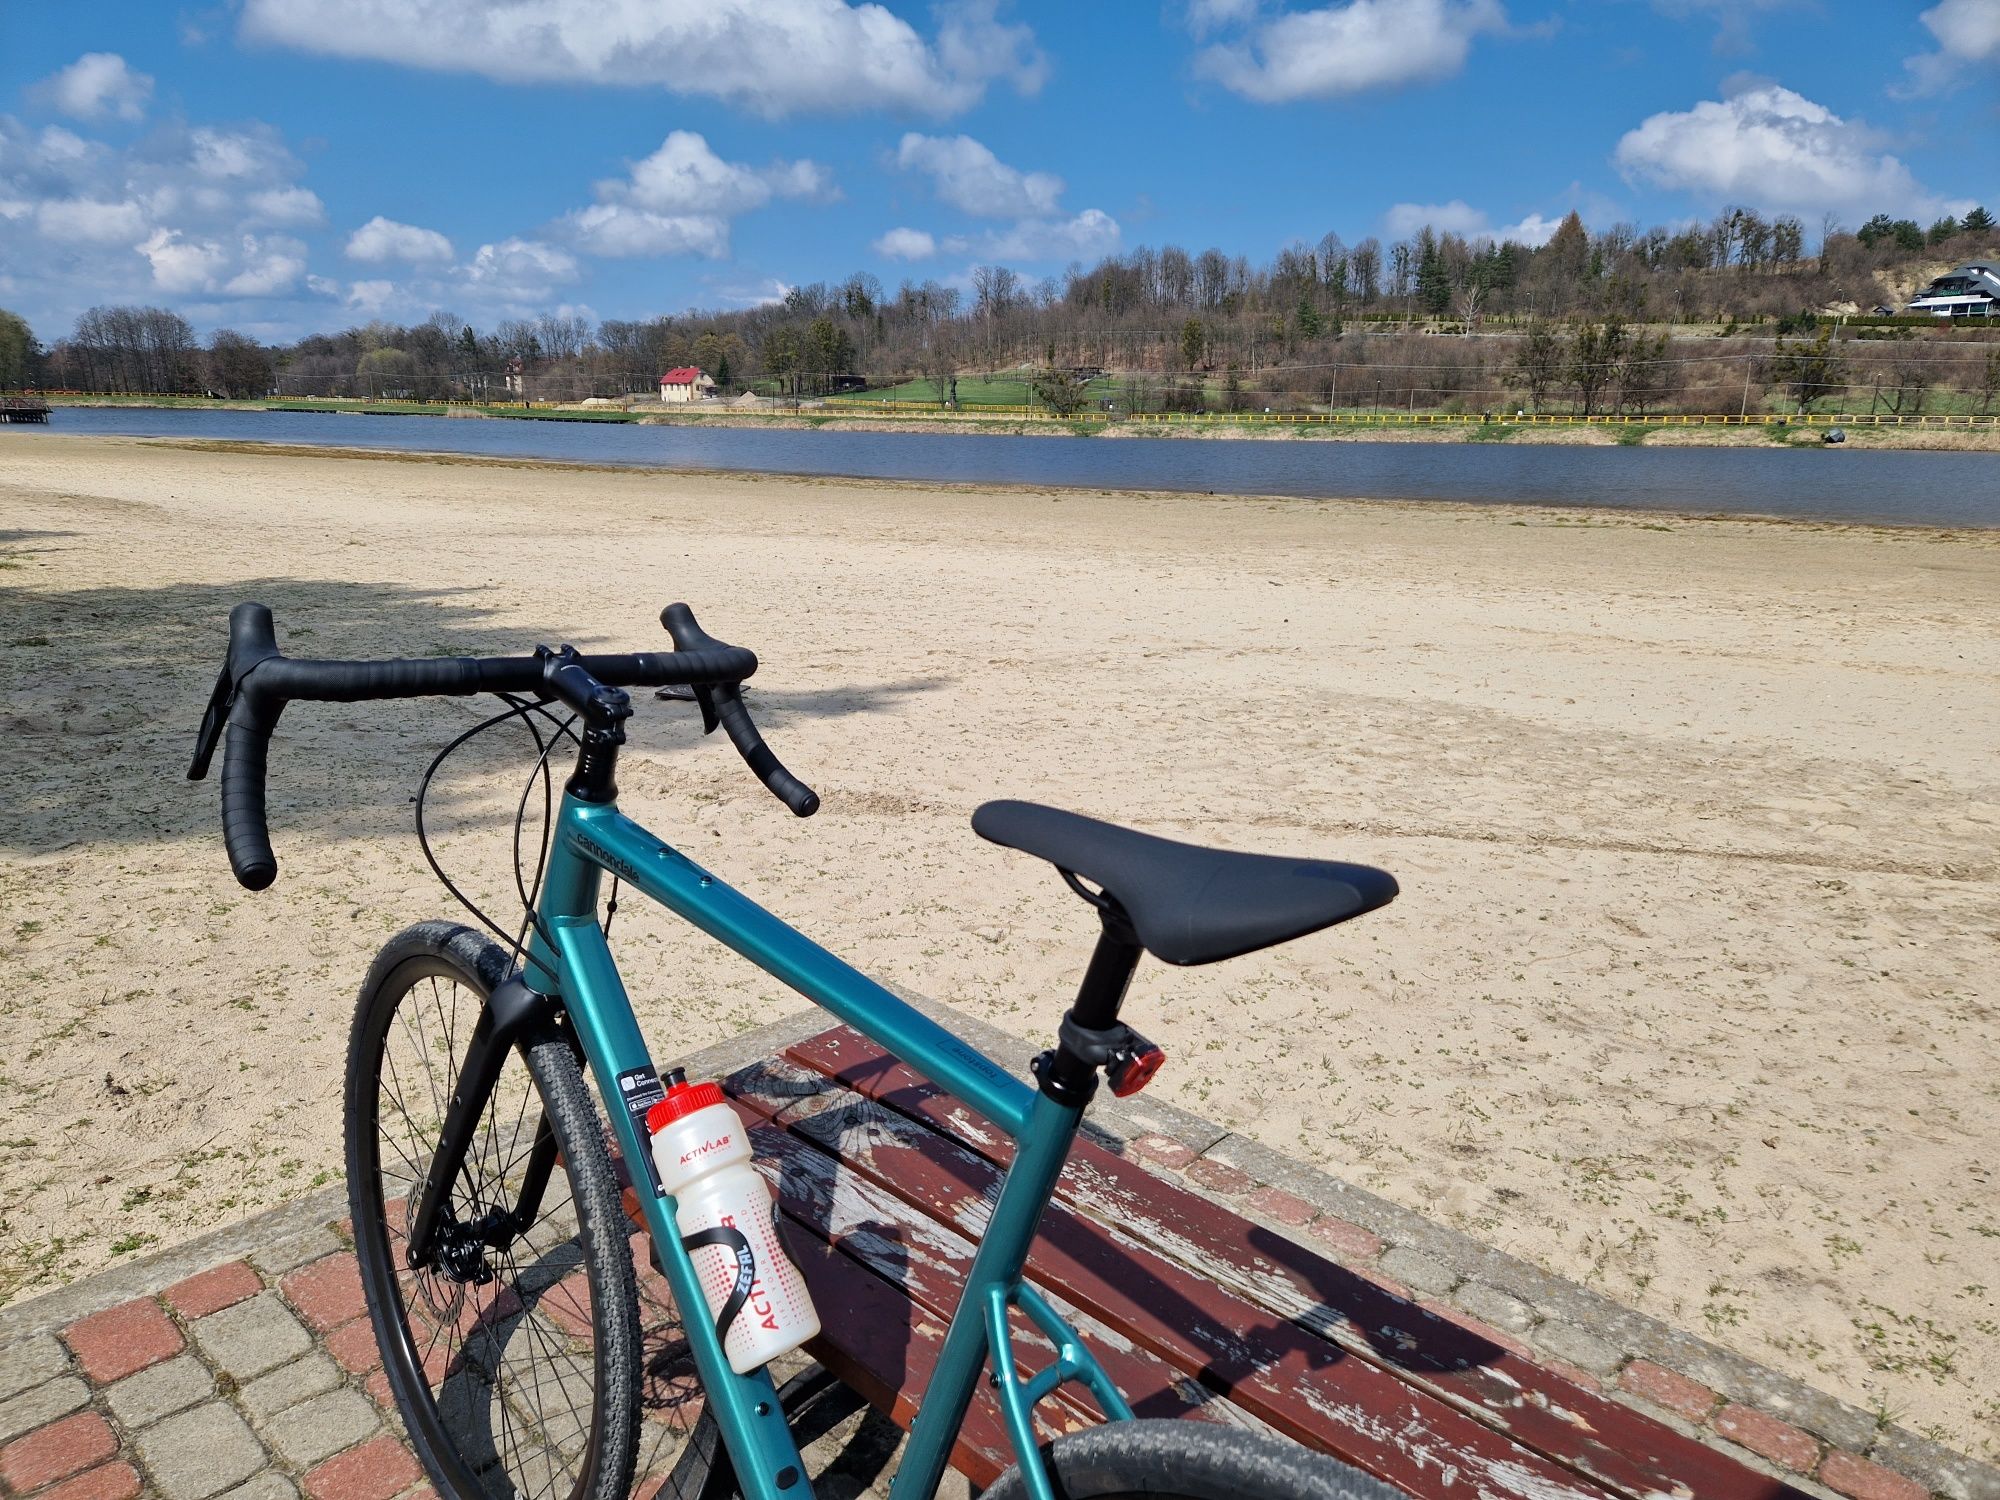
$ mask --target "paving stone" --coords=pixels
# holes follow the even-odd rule
[[[22,1392],[67,1372],[70,1358],[67,1350],[53,1335],[39,1334],[22,1339],[0,1350],[0,1403],[8,1400]]]
[[[263,1282],[247,1262],[238,1260],[188,1278],[170,1287],[162,1294],[165,1301],[185,1319],[199,1319],[255,1295],[263,1289]]]
[[[193,1355],[184,1355],[120,1381],[104,1389],[103,1396],[113,1415],[128,1429],[141,1428],[211,1397],[214,1393],[214,1380],[208,1369]]]
[[[1379,1261],[1380,1269],[1394,1280],[1421,1291],[1440,1294],[1449,1292],[1460,1280],[1459,1272],[1428,1255],[1403,1245],[1397,1245],[1384,1252]]]
[[[325,1338],[325,1347],[342,1368],[353,1374],[364,1374],[381,1364],[380,1350],[371,1320],[361,1319],[349,1323]]]
[[[314,1352],[255,1379],[241,1388],[237,1399],[254,1421],[270,1417],[309,1398],[330,1390],[341,1383],[341,1371],[334,1361],[322,1354]]]
[[[90,1393],[86,1382],[74,1377],[62,1377],[25,1391],[0,1404],[0,1443],[6,1443],[87,1404]]]
[[[1948,1450],[1938,1443],[1893,1424],[1883,1432],[1870,1451],[1871,1459],[1909,1474],[1923,1482],[1927,1490],[1954,1500],[2000,1500],[2000,1468]]]
[[[283,1291],[307,1324],[321,1332],[331,1330],[365,1313],[366,1303],[359,1276],[358,1263],[352,1253],[341,1253],[309,1264],[287,1275],[281,1283]]]
[[[274,1468],[264,1470],[240,1486],[225,1493],[216,1500],[297,1500],[298,1492],[296,1485],[279,1471]]]
[[[130,1464],[120,1461],[100,1465],[39,1493],[35,1500],[132,1500],[140,1494],[142,1487],[140,1477]]]
[[[1698,1382],[1654,1362],[1642,1359],[1633,1361],[1621,1374],[1619,1384],[1623,1390],[1642,1397],[1692,1422],[1701,1422],[1717,1400],[1716,1393]]]
[[[1247,1196],[1246,1203],[1251,1211],[1290,1226],[1304,1226],[1316,1215],[1318,1209],[1304,1199],[1278,1188],[1266,1186],[1256,1189]]]
[[[275,1293],[266,1292],[189,1325],[195,1342],[210,1361],[243,1383],[303,1354],[311,1347],[312,1337]]]
[[[1611,1375],[1623,1361],[1623,1352],[1614,1344],[1585,1329],[1560,1321],[1548,1320],[1534,1330],[1534,1341],[1545,1354],[1575,1365],[1595,1375]]]
[[[1148,1134],[1138,1136],[1127,1143],[1131,1155],[1172,1168],[1183,1168],[1195,1159],[1195,1153],[1189,1146],[1171,1136]]]
[[[1840,1450],[1833,1450],[1827,1454],[1820,1467],[1818,1477],[1828,1487],[1854,1500],[1924,1500],[1928,1492],[1922,1484],[1877,1464]]]
[[[1308,1233],[1331,1246],[1335,1254],[1343,1259],[1371,1260],[1385,1249],[1385,1242],[1373,1232],[1334,1215],[1326,1214],[1311,1222]]]
[[[1800,1473],[1809,1473],[1820,1455],[1817,1440],[1802,1429],[1756,1409],[1738,1404],[1730,1404],[1717,1413],[1712,1424],[1717,1433],[1738,1443],[1773,1462]]]
[[[74,1322],[62,1331],[62,1338],[76,1356],[84,1373],[93,1383],[106,1384],[177,1355],[186,1346],[181,1332],[155,1300],[149,1297],[136,1299]]]
[[[1501,1329],[1517,1333],[1526,1333],[1534,1327],[1538,1316],[1530,1305],[1479,1282],[1466,1282],[1453,1295],[1458,1305],[1482,1320]]]
[[[1193,1162],[1185,1171],[1189,1179],[1213,1191],[1229,1195],[1238,1195],[1248,1192],[1259,1185],[1254,1178],[1232,1166],[1220,1161],[1205,1157]]]
[[[387,1433],[323,1463],[305,1476],[304,1489],[310,1500],[388,1500],[418,1482],[423,1476],[413,1456]]]
[[[219,1399],[174,1416],[138,1434],[134,1441],[139,1454],[166,1500],[203,1500],[245,1480],[268,1464],[267,1454],[241,1416]]]
[[[376,1432],[381,1422],[374,1405],[360,1393],[343,1387],[315,1397],[286,1410],[260,1424],[261,1436],[280,1456],[303,1470],[349,1447]]]
[[[317,1226],[312,1229],[286,1237],[251,1253],[249,1259],[253,1267],[268,1276],[279,1276],[298,1267],[335,1253],[342,1248],[342,1241],[326,1226]]]
[[[117,1438],[103,1416],[87,1410],[40,1428],[0,1449],[0,1491],[20,1495],[78,1473],[112,1457],[117,1450]]]

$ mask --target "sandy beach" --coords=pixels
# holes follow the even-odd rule
[[[863,968],[1031,1037],[1051,1030],[1087,953],[1094,921],[1045,866],[977,840],[966,818],[987,797],[1040,799],[1179,837],[1382,864],[1404,887],[1394,907],[1285,949],[1200,971],[1142,967],[1128,1017],[1169,1050],[1162,1097],[1980,1457],[2000,1450],[2000,1234],[1994,1116],[2000,1093],[2000,535],[1482,507],[991,490],[213,448],[0,431],[1,944],[10,973],[0,1051],[0,1302],[20,1298],[339,1178],[341,1069],[354,990],[377,945],[406,922],[454,911],[418,858],[408,801],[428,757],[480,710],[471,702],[293,708],[273,754],[278,885],[252,897],[228,878],[214,788],[183,777],[232,603],[271,604],[286,650],[323,657],[506,652],[564,639],[592,649],[663,648],[659,607],[685,598],[712,632],[760,653],[751,701],[775,748],[825,799],[817,819],[794,821],[680,705],[644,703],[621,781],[630,812]],[[792,1011],[802,1003],[749,967],[628,902],[613,935],[660,1060]],[[511,886],[505,851],[525,741],[490,737],[456,763],[432,804],[445,860],[498,909]]]

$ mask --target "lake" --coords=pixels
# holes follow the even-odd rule
[[[669,426],[316,413],[65,407],[54,411],[49,427],[0,428],[0,445],[11,431],[130,435],[429,451],[621,465],[945,482],[1342,498],[1508,503],[1968,527],[2000,526],[2000,453],[1855,451],[1851,449],[1575,447],[1553,445],[1050,437]]]

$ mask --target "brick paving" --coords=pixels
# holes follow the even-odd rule
[[[348,1233],[331,1193],[0,1313],[0,1500],[434,1500],[400,1427],[372,1334]],[[1144,1103],[1101,1107],[1094,1116],[1110,1144],[1339,1260],[1355,1273],[1676,1425],[1824,1500],[2000,1500],[2000,1472],[1882,1423],[1706,1344],[1518,1265],[1379,1200],[1168,1107]],[[638,1497],[651,1496],[701,1409],[700,1390],[676,1355],[677,1331],[663,1282],[634,1236],[647,1359]],[[556,1335],[586,1333],[577,1304],[545,1297]],[[893,1451],[868,1458],[862,1490],[893,1472]],[[1002,1051],[974,1022],[952,1018],[972,1042]],[[710,1077],[749,1060],[692,1059]],[[807,1457],[834,1453],[824,1438]]]

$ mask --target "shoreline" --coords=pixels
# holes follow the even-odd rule
[[[355,402],[340,406],[275,406],[266,402],[52,399],[52,406],[82,408],[379,415],[471,420],[589,422],[623,425],[1037,437],[1163,438],[1205,440],[1684,447],[1842,447],[1860,451],[1964,451],[2000,453],[2000,417],[1979,419],[1981,425],[1870,425],[1867,417],[1816,418],[1811,424],[1690,422],[1675,416],[1608,421],[1566,417],[1539,422],[1437,417],[1413,424],[1393,417],[1328,424],[1215,417],[1184,421],[1116,421],[1086,416],[983,416],[976,412],[898,415],[849,412],[716,410],[691,413],[565,405],[533,410],[457,407],[445,410],[385,409],[397,403]],[[1843,444],[1827,445],[1822,436],[1835,424],[1847,434]]]
[[[591,474],[750,482],[762,480],[969,495],[1008,494],[1054,497],[1122,497],[1159,501],[1234,502],[1313,507],[1346,506],[1546,517],[1552,525],[1575,526],[1624,522],[1659,531],[1673,525],[1734,523],[1822,532],[1846,532],[2000,546],[2000,522],[1990,527],[1941,525],[1933,522],[1880,520],[1867,521],[1748,512],[1655,509],[1648,507],[1562,505],[1541,501],[1467,500],[1369,496],[1308,496],[1248,491],[1203,491],[1093,485],[1056,485],[1023,481],[934,480],[820,472],[618,463],[541,457],[473,454],[441,449],[407,449],[124,434],[78,434],[38,431],[34,438],[86,444],[135,444],[194,452],[298,458],[330,457],[351,460],[513,470],[524,469]]]

